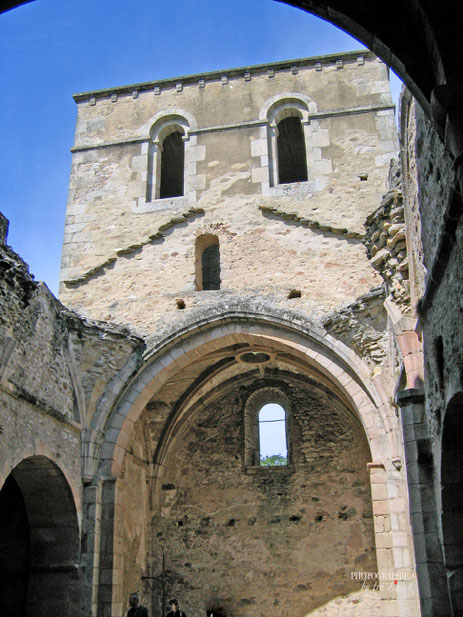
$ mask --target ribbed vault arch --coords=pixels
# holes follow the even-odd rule
[[[101,449],[100,468],[102,474],[117,477],[134,424],[150,399],[163,385],[202,358],[218,359],[222,355],[226,357],[228,347],[245,344],[257,349],[265,349],[289,358],[289,362],[300,370],[315,374],[342,397],[358,417],[368,438],[373,458],[382,459],[398,456],[399,447],[394,436],[396,420],[384,394],[370,378],[369,368],[352,351],[309,321],[299,316],[284,316],[268,308],[260,314],[249,310],[212,311],[201,319],[193,320],[159,340],[153,341],[146,354],[146,362],[127,386],[114,409],[100,423],[105,435],[105,439]],[[190,398],[195,396],[193,391],[186,394]]]

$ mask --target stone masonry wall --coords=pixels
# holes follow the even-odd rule
[[[98,546],[99,530],[95,527],[96,507],[85,498],[82,479],[87,484],[93,479],[97,469],[101,433],[98,429],[101,414],[140,363],[144,342],[122,329],[109,325],[86,321],[66,309],[56,300],[43,283],[37,283],[22,260],[6,243],[7,220],[0,215],[1,242],[0,251],[0,491],[7,478],[9,487],[13,476],[17,481],[20,497],[26,504],[28,526],[25,532],[38,539],[32,544],[31,557],[38,568],[28,577],[29,566],[26,555],[24,576],[29,580],[30,594],[20,600],[33,614],[37,607],[51,615],[69,616],[78,614],[92,603],[93,574],[98,575],[94,551]],[[38,489],[34,474],[38,475],[43,483],[46,472],[52,479],[63,478],[57,490],[45,481],[49,495]],[[62,547],[59,553],[50,544],[61,526],[70,525],[54,543]],[[13,545],[18,538],[12,537],[3,543],[2,547]],[[68,550],[67,539],[73,536],[73,551]],[[7,559],[7,554],[2,551],[1,560]]]
[[[74,423],[74,393],[66,356],[67,332],[65,323],[59,314],[59,304],[43,284],[35,282],[21,258],[2,242],[0,248],[1,287],[0,292],[0,396],[2,412],[0,422],[2,429],[0,439],[2,443],[1,470],[0,478],[3,483],[10,470],[25,457],[38,453],[48,454],[66,470],[68,476],[74,483],[74,492],[77,499],[80,474],[80,437],[78,428]]]
[[[420,317],[426,325],[423,333],[426,382],[426,396],[430,437],[435,447],[439,448],[441,426],[448,403],[456,394],[463,391],[463,353],[461,342],[463,336],[461,299],[462,295],[462,268],[463,224],[457,213],[461,211],[461,194],[452,194],[453,166],[432,126],[420,108],[416,105],[416,136],[421,164],[419,168],[419,200],[422,219],[422,235],[426,266],[430,275],[443,274],[442,281],[435,280],[437,290],[430,301],[424,296],[419,305],[419,311],[425,314]],[[437,237],[445,242],[447,233],[452,235],[452,249],[439,251],[442,246]],[[436,449],[435,460],[440,460],[440,455]],[[445,218],[449,229],[444,233]],[[448,298],[456,299],[449,307]]]
[[[397,143],[386,67],[368,51],[260,67],[128,87],[76,96],[78,113],[62,263],[60,298],[68,305],[94,318],[129,324],[146,333],[153,333],[161,324],[175,320],[179,299],[187,311],[214,303],[219,295],[264,296],[279,306],[298,309],[314,315],[331,313],[378,285],[381,280],[368,263],[361,242],[365,217],[377,207],[386,188],[389,160],[396,151]],[[190,125],[186,142],[185,196],[146,202],[149,132],[154,122],[168,116],[183,115]],[[304,126],[309,175],[308,182],[269,186],[270,128],[268,117],[278,100],[297,100],[307,107],[308,119]],[[197,292],[195,284],[195,239],[203,233],[219,236],[222,286],[219,292]]]
[[[413,240],[411,247],[415,273],[412,290],[417,304],[418,326],[424,349],[424,389],[406,390],[398,395],[402,408],[412,522],[422,611],[423,615],[446,615],[451,612],[450,599],[456,610],[461,591],[461,578],[455,575],[461,562],[461,477],[458,472],[458,455],[453,444],[461,442],[461,403],[463,399],[462,312],[461,308],[463,255],[462,199],[455,183],[454,164],[434,127],[417,103],[404,95],[401,139],[404,144],[402,167],[406,173],[404,182],[408,231]]]
[[[319,607],[321,614],[355,615],[359,608],[372,617],[379,614],[378,597],[351,580],[351,572],[376,570],[370,490],[366,465],[370,456],[363,432],[343,403],[314,381],[306,382],[284,374],[276,376],[276,381],[250,379],[238,388],[231,385],[200,403],[177,432],[175,448],[169,452],[162,482],[162,506],[152,520],[152,543],[148,557],[153,616],[162,614],[162,598],[179,597],[185,610],[193,614],[204,614],[205,610],[220,611],[229,616],[294,614],[301,616]],[[284,387],[293,409],[289,423],[292,446],[292,465],[278,468],[244,467],[244,403],[256,388],[270,385]],[[130,541],[126,540],[126,577],[132,568]]]
[[[63,617],[70,617],[78,613],[79,593],[76,583],[79,564],[79,540],[81,517],[81,455],[80,428],[74,416],[74,391],[67,358],[67,324],[60,314],[59,304],[45,285],[35,282],[22,259],[6,245],[7,220],[0,214],[2,233],[0,244],[0,486],[2,506],[0,560],[9,567],[2,566],[2,587],[0,603],[10,614],[19,614],[10,609],[14,603],[22,610],[33,615],[43,611],[52,616],[57,609]],[[11,496],[11,485],[16,487],[18,503],[23,505],[23,525],[9,526],[5,524],[17,514],[4,510],[6,497]],[[22,558],[9,561],[11,551]],[[18,580],[27,581],[27,585],[17,586]]]
[[[410,93],[405,88],[401,95],[400,114],[401,137],[403,145],[403,151],[400,158],[402,182],[403,187],[409,266],[410,296],[412,309],[416,311],[418,301],[424,293],[426,284],[426,268],[424,262],[422,228],[420,209],[420,204],[418,198],[418,159],[417,155],[421,150],[422,145],[416,143],[416,123],[415,102]],[[446,167],[449,162],[444,162]]]

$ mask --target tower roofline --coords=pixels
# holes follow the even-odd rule
[[[243,74],[250,72],[254,75],[259,75],[271,69],[280,71],[313,65],[334,63],[339,60],[346,61],[356,60],[360,55],[364,58],[376,58],[374,54],[366,49],[343,52],[281,61],[254,65],[248,65],[234,68],[224,69],[162,79],[83,92],[74,94],[73,97],[76,102],[86,101],[90,97],[104,97],[113,94],[127,94],[158,88],[173,86],[180,82],[184,85],[202,80],[207,81],[219,80],[223,77],[232,78],[243,77]]]

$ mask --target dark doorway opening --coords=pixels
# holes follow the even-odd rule
[[[10,617],[23,617],[26,613],[27,596],[30,550],[30,532],[24,500],[18,485],[11,474],[5,482],[0,494],[0,605],[4,614]]]
[[[51,460],[42,456],[34,456],[22,461],[7,478],[0,492],[0,605],[2,614],[14,617],[29,615],[36,617],[71,617],[78,613],[79,597],[77,583],[79,572],[80,541],[75,503],[68,483],[63,473]]]
[[[463,617],[463,447],[463,394],[461,393],[453,398],[448,407],[444,422],[442,441],[442,525],[447,582],[452,611],[452,617]]]

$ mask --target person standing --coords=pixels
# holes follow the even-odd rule
[[[148,613],[147,608],[141,605],[141,601],[139,593],[135,592],[130,594],[129,603],[131,607],[127,613],[127,617],[148,617]]]
[[[186,614],[182,611],[180,609],[179,602],[175,599],[173,599],[169,601],[170,611],[167,615],[166,617],[186,617]]]

